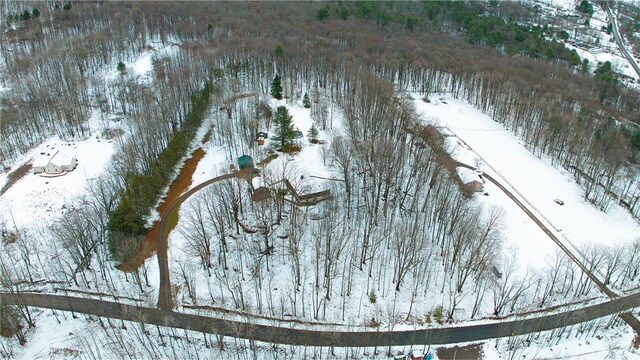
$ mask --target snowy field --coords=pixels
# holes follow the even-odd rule
[[[85,184],[100,175],[111,158],[114,150],[112,140],[101,140],[99,132],[95,132],[87,140],[74,142],[67,142],[54,137],[37,147],[22,158],[28,161],[36,160],[43,157],[49,157],[59,151],[70,157],[76,157],[78,162],[76,170],[61,176],[51,177],[34,174],[32,170],[0,197],[0,211],[2,212],[4,221],[19,228],[28,228],[35,224],[49,226],[53,224],[56,218],[72,206],[81,198],[84,192]]]
[[[149,40],[149,48],[139,54],[137,58],[131,61],[122,61],[125,65],[127,74],[131,75],[136,79],[139,84],[150,84],[153,80],[154,73],[153,70],[153,62],[155,58],[175,55],[179,49],[179,46],[176,39],[172,39],[170,38],[163,43],[159,40]],[[105,80],[110,81],[114,81],[121,75],[117,68],[118,59],[112,59],[112,65],[105,76]]]
[[[418,95],[414,94],[416,108],[426,119],[450,130],[461,141],[454,141],[458,147],[453,155],[460,161],[473,166],[479,161],[481,170],[490,173],[494,173],[526,200],[527,205],[544,219],[565,239],[575,246],[581,248],[594,244],[613,246],[630,242],[640,236],[640,224],[622,207],[615,205],[605,214],[583,199],[581,189],[568,172],[553,167],[549,158],[537,158],[514,135],[492,119],[464,101],[457,100],[448,95],[438,94],[431,95],[431,103],[424,103]],[[507,215],[508,248],[516,249],[521,264],[536,267],[549,261],[558,248],[516,205],[490,183],[486,188],[489,195],[481,197],[482,201],[497,204],[505,208]],[[565,205],[556,204],[555,199],[561,199]]]

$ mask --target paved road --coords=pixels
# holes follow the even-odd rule
[[[640,67],[628,50],[625,45],[620,35],[618,27],[616,18],[614,17],[613,13],[610,8],[608,0],[602,5],[608,14],[609,20],[612,25],[613,32],[615,39],[619,46],[623,54],[631,65],[635,71],[638,75],[640,80]]]
[[[159,293],[157,306],[161,309],[166,310],[171,310],[174,306],[171,291],[170,275],[168,263],[168,256],[167,230],[168,222],[172,215],[183,202],[195,193],[205,187],[223,180],[233,178],[238,175],[234,173],[220,176],[206,181],[194,187],[186,192],[173,202],[161,219],[158,233],[157,246],[157,254],[160,276]]]
[[[430,344],[436,345],[475,341],[533,333],[576,324],[625,311],[640,306],[640,291],[633,294],[575,310],[523,320],[488,323],[477,325],[388,332],[380,331],[353,331],[307,330],[276,326],[261,325],[161,310],[154,308],[140,307],[101,300],[36,293],[24,293],[18,294],[0,293],[0,301],[5,304],[33,306],[60,310],[157,325],[240,338],[257,340],[269,343],[315,346],[360,347]]]

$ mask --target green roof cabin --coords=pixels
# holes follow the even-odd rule
[[[238,158],[238,163],[239,169],[252,168],[254,167],[253,161],[251,156],[247,155],[243,155]]]

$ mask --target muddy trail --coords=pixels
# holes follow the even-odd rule
[[[157,209],[161,219],[165,216],[171,205],[191,186],[193,175],[200,161],[207,154],[201,146],[192,152],[190,159],[186,160],[176,179],[171,183],[168,193],[162,200]],[[156,220],[150,229],[144,236],[139,247],[138,254],[131,264],[122,264],[119,268],[124,271],[130,272],[137,269],[150,257],[157,251],[157,242],[160,225],[160,220]],[[177,225],[178,219],[177,211],[173,218],[169,220],[168,229],[169,233]],[[209,140],[211,136],[212,130],[209,130],[201,142],[202,145],[206,144]]]

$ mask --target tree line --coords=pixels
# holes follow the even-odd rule
[[[145,218],[150,214],[163,190],[167,186],[176,167],[187,153],[208,109],[209,102],[212,86],[208,81],[201,91],[193,94],[191,98],[191,110],[188,114],[181,128],[172,134],[167,146],[159,153],[156,159],[151,159],[146,166],[150,169],[141,173],[131,173],[126,176],[125,187],[121,192],[119,205],[109,215],[109,246],[111,254],[114,260],[125,263],[131,260],[131,256],[136,254],[127,244],[133,240],[133,246],[137,245],[137,238],[146,233]]]

